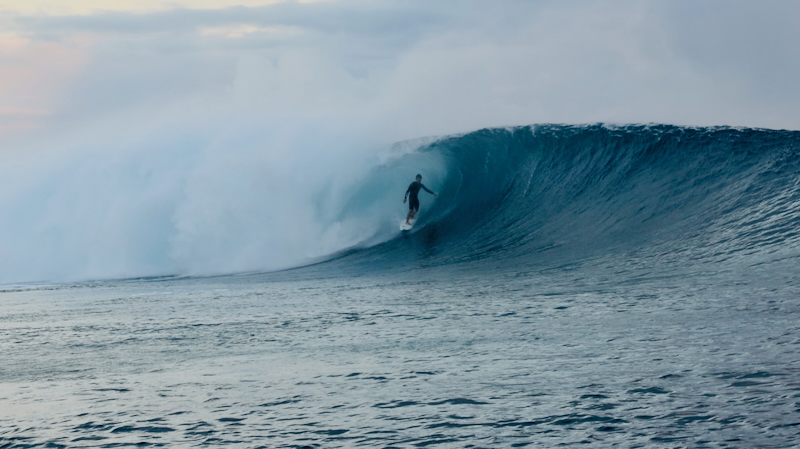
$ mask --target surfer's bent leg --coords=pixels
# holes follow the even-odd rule
[[[414,217],[419,208],[419,202],[418,198],[411,197],[409,203],[409,212],[406,219],[406,224],[410,224],[409,220]]]

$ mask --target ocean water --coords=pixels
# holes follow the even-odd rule
[[[403,447],[796,447],[800,442],[800,190],[800,132],[659,126],[545,126],[480,131],[430,142],[375,171],[375,178],[353,194],[353,210],[398,167],[446,167],[436,187],[439,198],[424,197],[420,220],[412,232],[378,239],[373,232],[361,244],[298,268],[268,273],[249,273],[212,277],[163,277],[62,284],[6,285],[0,296],[0,448],[45,447]]]

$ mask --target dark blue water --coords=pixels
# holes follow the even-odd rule
[[[63,285],[7,287],[0,295],[0,447],[224,446],[229,447],[795,447],[800,439],[800,258],[798,247],[800,132],[658,126],[597,126],[544,126],[490,130],[441,139],[376,170],[374,179],[353,195],[354,208],[392,169],[445,161],[447,174],[437,181],[438,199],[424,198],[421,218],[414,230],[379,243],[365,243],[307,266],[286,271],[203,278],[156,278]]]
[[[345,257],[345,265],[366,261],[357,270],[372,271],[411,262],[427,268],[477,260],[476,269],[482,270],[481,264],[500,264],[513,271],[623,254],[670,265],[726,263],[741,256],[765,255],[788,250],[787,257],[799,254],[791,251],[800,240],[800,188],[800,132],[721,128],[684,128],[669,126],[549,126],[491,129],[439,141],[419,151],[443,155],[449,169],[435,204],[422,214],[423,228],[404,239],[397,239]]]

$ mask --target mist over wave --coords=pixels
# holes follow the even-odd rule
[[[270,121],[273,126],[265,126],[263,120],[232,118],[221,114],[202,118],[155,120],[132,133],[116,120],[101,135],[88,135],[77,132],[58,142],[48,142],[50,153],[16,158],[13,164],[3,165],[0,201],[5,217],[0,222],[0,282],[53,281],[133,277],[172,274],[202,275],[283,268],[369,240],[390,238],[386,223],[399,221],[403,213],[401,201],[404,185],[417,167],[402,165],[402,155],[414,149],[414,144],[385,147],[367,140],[346,123],[332,121],[322,124],[311,121]],[[383,167],[380,176],[374,178],[377,167]]]

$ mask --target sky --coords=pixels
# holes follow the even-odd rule
[[[397,139],[470,130],[474,128],[547,122],[661,122],[685,125],[724,125],[798,129],[800,89],[794,78],[800,67],[800,32],[795,25],[800,13],[798,2],[777,0],[758,4],[746,1],[441,1],[330,1],[304,3],[248,0],[201,0],[164,2],[155,0],[3,0],[0,4],[0,132],[6,137],[36,129],[36,134],[58,132],[58,125],[86,123],[108,114],[160,108],[211,97],[280,117],[342,115],[383,127],[379,132]]]
[[[252,240],[263,250],[283,244],[283,253],[311,255],[343,245],[321,222],[312,229],[297,224],[315,220],[308,199],[350,184],[336,172],[358,179],[351,169],[364,166],[374,149],[407,139],[466,132],[480,128],[545,123],[663,123],[692,126],[735,126],[800,129],[800,26],[800,3],[794,1],[690,0],[395,1],[333,0],[300,2],[243,0],[0,0],[0,206],[7,211],[0,219],[0,282],[26,279],[99,277],[175,271],[208,272],[280,266],[301,256],[264,260],[261,255],[243,255]],[[261,235],[257,223],[270,215],[268,207],[253,205],[266,192],[296,219],[273,225],[274,240]],[[224,261],[224,268],[193,265],[200,256]],[[277,230],[294,227],[291,237]]]

